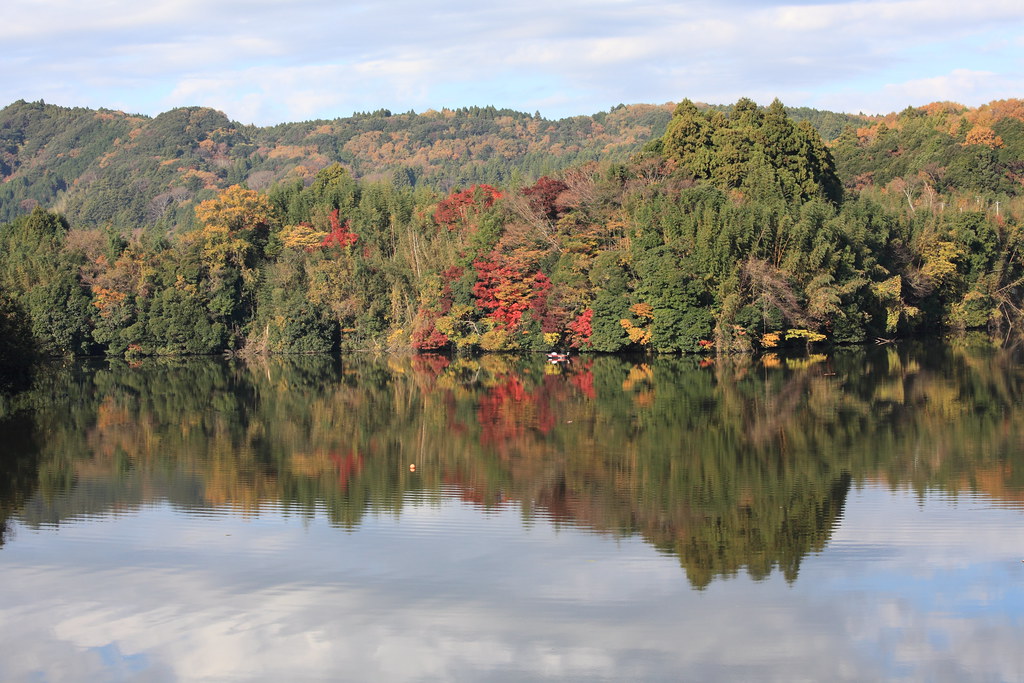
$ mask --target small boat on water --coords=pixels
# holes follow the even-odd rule
[[[550,352],[547,355],[548,362],[553,364],[564,363],[569,361],[569,355],[565,353]]]

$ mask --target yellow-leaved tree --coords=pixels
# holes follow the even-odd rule
[[[237,267],[244,278],[251,277],[252,261],[255,250],[265,244],[270,231],[277,223],[272,205],[264,195],[236,184],[221,191],[216,198],[201,202],[195,209],[195,216],[201,228],[185,236],[185,241],[199,246],[202,262],[211,277],[218,277],[229,267]]]
[[[200,227],[182,237],[185,259],[195,259],[197,267],[196,276],[181,284],[185,287],[197,288],[204,293],[212,319],[228,327],[237,326],[252,313],[258,281],[256,261],[266,245],[270,232],[278,223],[272,206],[267,198],[258,192],[235,185],[221,191],[215,198],[201,202],[195,209],[195,215]]]

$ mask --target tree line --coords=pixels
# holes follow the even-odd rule
[[[319,352],[367,348],[430,351],[644,351],[696,353],[770,350],[787,344],[854,343],[948,329],[1017,329],[1021,321],[1021,236],[1018,200],[1013,196],[924,180],[852,186],[838,174],[836,156],[851,150],[825,144],[810,123],[794,121],[778,101],[764,109],[743,98],[727,109],[699,108],[687,100],[677,106],[663,134],[625,161],[592,161],[522,185],[475,184],[449,192],[390,181],[358,179],[340,163],[261,191],[234,184],[191,206],[189,221],[170,230],[156,223],[134,228],[74,226],[60,213],[38,207],[0,227],[1,324],[10,327],[0,361],[13,368],[28,348],[59,356],[102,353],[118,356]],[[961,150],[981,145],[977,172],[996,142],[966,126]],[[1000,178],[1015,182],[1007,165]],[[865,138],[862,152],[877,143]]]

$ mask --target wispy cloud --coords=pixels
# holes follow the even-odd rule
[[[963,103],[985,103],[993,100],[1024,96],[1024,77],[1015,77],[988,71],[977,71],[965,69],[954,69],[948,73],[927,77],[886,84],[876,90],[865,92],[861,90],[849,89],[818,97],[817,101],[820,107],[876,114],[897,111],[907,106],[937,101],[955,101]]]
[[[260,517],[198,524],[164,506],[147,507],[117,520],[89,519],[24,537],[5,549],[0,585],[0,621],[6,649],[0,668],[2,680],[197,680],[258,679],[473,680],[512,672],[522,678],[655,679],[670,671],[694,680],[761,678],[769,680],[892,680],[910,677],[932,680],[1016,680],[1021,669],[1021,591],[1004,577],[1018,563],[1021,539],[1018,511],[990,508],[965,525],[955,506],[985,507],[983,496],[958,501],[867,486],[853,493],[826,552],[805,558],[798,580],[789,585],[777,574],[757,582],[743,573],[699,591],[691,590],[677,561],[636,538],[611,538],[537,518],[524,533],[520,512],[514,506],[483,516],[465,504],[406,506],[400,516],[368,517],[352,532],[341,532],[322,518],[303,521],[269,512]],[[458,529],[460,544],[440,543],[431,529]],[[67,562],[67,544],[74,545],[73,563]]]
[[[661,102],[683,98],[721,102],[747,95],[764,101],[778,96],[791,105],[832,106],[852,110],[907,106],[937,99],[930,94],[966,83],[957,73],[979,73],[955,99],[978,105],[984,98],[1016,96],[1023,65],[1019,50],[1024,30],[1024,6],[1016,0],[993,0],[968,5],[957,0],[899,0],[757,3],[748,0],[671,2],[622,0],[457,4],[440,0],[348,4],[311,0],[288,3],[239,0],[75,3],[63,0],[13,0],[0,30],[5,45],[0,102],[44,98],[64,104],[115,106],[153,114],[175,105],[198,104],[217,106],[233,118],[265,124],[291,117],[333,117],[383,107],[398,109],[494,104],[528,110],[545,102],[548,117],[589,113],[623,102]]]

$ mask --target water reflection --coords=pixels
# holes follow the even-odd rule
[[[739,358],[708,364],[692,358],[586,358],[564,366],[548,365],[539,357],[271,358],[245,362],[199,359],[60,366],[42,373],[31,409],[9,413],[0,423],[0,440],[7,450],[0,479],[0,534],[14,516],[31,529],[166,504],[189,515],[224,509],[253,519],[270,510],[312,520],[320,510],[333,526],[356,531],[369,515],[409,513],[408,501],[439,501],[453,495],[483,512],[517,509],[520,519],[581,528],[620,539],[638,538],[677,559],[691,585],[701,589],[743,570],[760,581],[778,570],[786,582],[796,582],[804,558],[825,548],[842,516],[851,488],[868,484],[958,495],[977,491],[1004,505],[1019,507],[1024,499],[1024,468],[1020,467],[1023,371],[1010,352],[964,346],[857,349],[826,356]]]
[[[19,411],[0,417],[0,438],[6,452],[0,459],[0,547],[10,533],[12,517],[16,516],[38,487],[38,457],[39,447],[34,441],[34,431],[29,411],[24,410]]]

